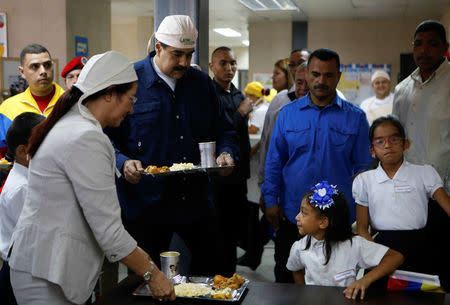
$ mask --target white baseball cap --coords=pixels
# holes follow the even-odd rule
[[[381,77],[382,77],[390,81],[390,76],[388,74],[385,70],[378,70],[374,71],[371,77],[371,83],[373,83],[376,78]]]
[[[95,55],[91,57],[83,68],[78,78],[77,82],[73,85],[82,91],[83,94],[78,101],[79,104],[87,97],[112,85],[124,84],[137,81],[137,76],[135,71],[133,65],[127,57],[116,51],[109,51],[102,54]]]
[[[160,24],[156,33],[155,34],[155,38],[161,42],[170,46],[177,48],[194,48],[195,46],[198,35],[198,32],[193,23],[190,17],[185,15],[169,15],[171,16],[166,16]]]

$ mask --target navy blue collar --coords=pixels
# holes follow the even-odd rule
[[[156,56],[156,51],[152,51],[145,59],[144,62],[144,69],[146,77],[144,83],[146,88],[150,88],[153,84],[156,81],[161,80],[159,76],[157,74],[152,64],[152,57]]]

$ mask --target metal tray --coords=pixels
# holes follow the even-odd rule
[[[159,173],[151,173],[145,172],[142,174],[147,175],[154,177],[171,176],[169,175],[185,174],[202,173],[202,172],[206,173],[210,173],[219,172],[226,169],[234,167],[234,165],[226,165],[224,166],[220,166],[210,167],[206,168],[198,166],[194,166],[193,168],[174,171],[163,172]]]
[[[240,301],[243,296],[246,289],[249,283],[249,279],[245,279],[245,280],[241,287],[236,290],[232,290],[232,299],[216,299],[209,295],[200,296],[186,297],[177,296],[177,299],[182,299],[191,300],[195,299],[222,302],[236,302]],[[214,280],[213,278],[205,277],[194,276],[190,277],[180,276],[174,280],[174,285],[186,282],[202,284],[216,290],[213,286]],[[152,296],[152,294],[147,283],[144,283],[139,286],[136,289],[132,294],[135,296]]]

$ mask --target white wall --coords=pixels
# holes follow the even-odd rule
[[[55,81],[59,76],[59,84],[63,84],[59,75],[66,60],[66,2],[59,0],[0,0],[0,11],[6,12],[7,16],[8,46],[8,57],[19,57],[22,49],[27,45],[31,43],[39,43],[47,48],[54,59],[58,59],[59,63],[59,70],[55,74]]]
[[[97,0],[93,1],[89,0],[79,0],[75,1],[71,0],[66,0],[67,30],[67,61],[69,61],[75,57],[75,36],[88,37],[88,53],[90,58],[92,55],[103,53],[111,49],[111,5],[110,0]],[[62,66],[63,68],[66,63],[64,62]]]
[[[142,16],[132,17],[126,17],[112,16],[111,21],[111,48],[122,53],[128,57],[133,61],[137,61],[142,59],[147,56],[146,50],[148,41],[153,32],[153,17]]]
[[[291,22],[279,22],[251,23],[249,25],[249,38],[250,42],[249,51],[249,81],[253,80],[253,73],[272,73],[273,67],[277,60],[288,57],[292,48],[292,26]]]
[[[375,20],[328,20],[310,21],[308,24],[308,48],[312,50],[322,47],[330,48],[338,52],[340,56],[341,63],[352,63],[391,64],[391,73],[393,85],[397,84],[397,76],[400,71],[400,53],[411,53],[413,36],[416,26],[425,18],[417,19],[397,19]]]
[[[441,20],[440,20],[444,26],[446,30],[447,36],[447,40],[450,41],[450,3],[444,11]]]

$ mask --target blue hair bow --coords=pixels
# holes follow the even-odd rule
[[[337,194],[338,194],[338,191],[336,185],[331,185],[326,181],[322,181],[318,183],[311,189],[315,192],[309,198],[311,203],[315,204],[315,207],[317,207],[323,210],[330,207],[331,206],[335,203],[333,199],[332,200],[332,195]]]

